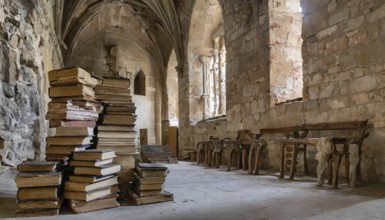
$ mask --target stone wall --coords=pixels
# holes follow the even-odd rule
[[[370,136],[364,141],[362,162],[363,180],[385,182],[384,140],[385,136],[384,115],[385,104],[384,99],[385,83],[385,42],[385,4],[382,0],[357,1],[338,1],[334,0],[328,1],[318,1],[302,0],[302,6],[304,14],[303,35],[304,43],[303,47],[304,69],[304,99],[305,121],[309,123],[320,121],[334,121],[369,120],[370,130]]]
[[[261,128],[290,126],[305,123],[336,122],[368,119],[370,136],[364,141],[362,159],[362,180],[385,182],[384,146],[385,130],[384,124],[385,62],[384,40],[385,36],[385,3],[379,0],[325,1],[301,0],[303,19],[302,37],[304,41],[302,50],[303,64],[303,100],[274,106],[274,98],[270,86],[275,80],[271,78],[272,62],[286,62],[283,56],[273,56],[275,45],[271,45],[274,39],[282,45],[290,45],[289,38],[285,38],[285,27],[276,28],[277,33],[272,33],[272,24],[277,23],[280,19],[287,20],[284,15],[276,16],[276,2],[284,3],[289,1],[223,1],[224,13],[225,36],[227,52],[227,119],[214,132],[210,123],[203,122],[187,129],[195,136],[191,140],[207,139],[210,135],[235,136],[237,130],[248,129],[258,133]],[[264,167],[279,170],[279,147],[273,140],[281,135],[263,135],[269,144],[264,154]],[[309,169],[314,174],[316,169],[315,148],[310,148],[308,152]],[[337,134],[328,132],[311,132],[309,136],[324,136]],[[302,164],[301,158],[298,162]]]
[[[269,1],[269,25],[270,47],[270,86],[271,98],[270,105],[274,105],[291,100],[302,98],[303,81],[302,66],[302,54],[301,56],[302,40],[301,36],[302,30],[302,15],[300,12],[300,5],[299,0],[276,0],[274,1]]]
[[[0,169],[0,175],[10,172],[9,167],[14,167],[23,161],[29,159],[36,159],[43,158],[45,153],[45,140],[47,128],[45,118],[46,104],[48,100],[47,92],[48,88],[47,78],[46,74],[48,70],[61,67],[61,55],[53,25],[54,21],[53,13],[51,9],[53,5],[44,1],[36,0],[31,1],[17,0],[5,0],[0,3],[0,120],[0,139],[5,140],[0,149],[1,160]]]
[[[227,114],[227,120],[231,126],[227,126],[227,131],[235,134],[237,130],[246,129],[253,129],[256,122],[260,120],[261,114],[265,111],[269,104],[269,58],[270,54],[269,47],[269,38],[268,1],[260,1],[253,0],[249,1],[223,1],[224,7],[224,17],[225,39],[227,54],[226,78]]]

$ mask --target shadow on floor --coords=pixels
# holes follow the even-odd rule
[[[10,218],[15,217],[16,205],[16,198],[12,198],[3,196],[0,196],[0,218]]]

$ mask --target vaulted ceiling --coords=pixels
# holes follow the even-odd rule
[[[167,67],[168,59],[173,48],[179,63],[183,63],[183,38],[181,32],[180,20],[177,11],[187,1],[181,0],[77,0],[63,0],[62,4],[61,25],[59,32],[62,38],[63,44],[63,53],[65,61],[68,64],[70,57],[77,53],[78,50],[89,41],[101,36],[112,35],[120,36],[121,41],[125,41],[134,42],[147,53],[159,69],[163,69]],[[194,1],[188,1],[191,6]],[[125,44],[123,42],[118,43]]]

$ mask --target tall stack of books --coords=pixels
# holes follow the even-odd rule
[[[46,160],[64,160],[68,159],[72,152],[85,150],[90,147],[93,141],[94,130],[99,114],[102,110],[101,104],[95,100],[95,94],[93,89],[97,83],[97,79],[91,77],[89,73],[80,68],[72,68],[68,69],[61,69],[49,71],[48,76],[50,84],[49,93],[51,101],[48,105],[48,111],[45,118],[49,121],[49,127],[53,128],[50,137],[47,137]]]
[[[150,163],[140,163],[136,165],[136,169],[134,175],[133,188],[129,192],[130,196],[136,205],[142,205],[169,201],[173,201],[173,194],[164,190],[163,191],[166,175],[167,177],[167,167],[160,164]]]
[[[62,193],[62,175],[60,170],[62,165],[58,162],[48,161],[27,161],[17,166],[19,173],[16,178],[16,184],[18,188],[17,199],[17,210],[15,216],[20,217],[47,216],[58,215],[63,200]]]
[[[113,162],[121,163],[122,171],[118,174],[119,178],[120,195],[122,198],[126,198],[130,183],[132,179],[135,166],[135,161],[140,158],[140,156],[136,144],[137,133],[134,129],[136,118],[135,112],[136,108],[132,100],[130,88],[130,79],[115,78],[113,79],[103,79],[100,84],[95,89],[96,99],[102,102],[104,107],[104,111],[100,116],[100,122],[98,126],[98,131],[97,135],[98,139],[97,148],[106,149],[114,149],[117,155]]]
[[[69,199],[69,205],[71,210],[76,213],[90,212],[110,208],[118,207],[120,205],[116,200],[119,192],[117,176],[116,175],[121,169],[121,165],[113,162],[113,158],[117,157],[113,150],[107,150],[96,149],[92,150],[89,150],[74,152],[69,165],[74,168],[74,175],[69,176],[69,181],[65,181],[64,194],[65,199]]]

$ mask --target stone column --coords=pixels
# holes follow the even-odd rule
[[[167,89],[168,91],[167,82],[167,68],[164,68],[163,73],[162,71],[161,81],[162,95],[161,93],[162,99],[161,118],[161,141],[160,143],[164,145],[167,144],[168,140],[167,141],[168,133],[169,122],[168,113],[168,94]]]
[[[210,72],[210,61],[209,57],[205,56],[201,56],[200,59],[200,60],[202,63],[202,67],[203,87],[203,92],[202,96],[204,101],[203,102],[203,119],[209,118],[210,116]]]
[[[219,37],[214,39],[214,48],[212,51],[213,62],[212,66],[213,74],[213,85],[212,83],[213,89],[213,98],[214,104],[213,102],[214,108],[212,113],[213,115],[211,116],[216,116],[218,115],[220,102],[219,98],[220,94],[219,76],[220,72],[219,71],[219,49],[218,51],[219,45]]]
[[[219,52],[219,102],[218,115],[222,115],[226,114],[226,49],[224,43],[224,38],[222,35],[221,40],[221,48]]]

